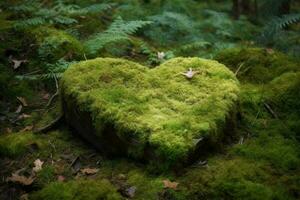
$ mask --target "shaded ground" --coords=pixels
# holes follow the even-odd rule
[[[265,85],[265,90],[260,90],[261,85],[257,86],[241,79],[242,85],[239,128],[240,140],[234,144],[224,147],[222,152],[216,152],[204,160],[200,160],[191,167],[175,172],[157,173],[146,168],[148,167],[126,159],[109,159],[103,157],[68,131],[64,125],[60,123],[60,128],[43,134],[32,134],[31,131],[15,133],[7,133],[0,138],[1,166],[1,198],[8,199],[15,199],[25,194],[29,194],[33,198],[53,199],[62,198],[68,199],[73,190],[63,189],[65,184],[72,184],[71,180],[75,180],[75,186],[65,186],[68,188],[77,187],[76,184],[82,184],[88,188],[104,187],[92,185],[104,181],[109,181],[108,190],[116,194],[115,198],[152,199],[197,199],[201,198],[210,199],[217,199],[221,197],[228,199],[236,198],[257,199],[295,199],[299,198],[299,162],[299,144],[297,140],[299,133],[298,102],[293,102],[289,105],[285,97],[289,100],[298,100],[298,94],[293,89],[299,86],[299,72],[284,72],[282,78],[288,77],[289,82],[282,80],[289,85],[283,87],[279,77]],[[31,117],[25,118],[35,121],[36,126],[49,123],[59,113],[51,111],[41,121],[38,114],[28,113]],[[21,169],[20,175],[27,177],[33,176],[34,181],[26,186],[20,181],[7,181],[7,177]],[[35,159],[40,159],[43,163],[41,172],[32,173]],[[83,189],[78,195],[78,199],[95,198],[88,195],[88,190]],[[107,198],[105,190],[96,195]],[[82,183],[78,180],[92,180]],[[281,100],[286,104],[278,104]],[[293,82],[292,76],[296,76]]]
[[[57,13],[51,3],[43,5],[42,14],[38,12],[39,5],[31,3],[18,5],[18,1],[12,1],[13,5],[3,7],[0,13],[0,101],[0,199],[146,199],[300,199],[300,150],[299,146],[300,126],[300,83],[299,60],[289,57],[271,48],[251,48],[262,44],[256,43],[254,35],[261,30],[262,26],[243,17],[236,22],[230,18],[230,5],[226,3],[199,3],[187,4],[179,0],[173,8],[168,0],[163,7],[157,4],[151,6],[138,3],[118,3],[104,7],[87,8],[93,13],[86,14],[86,9],[77,10],[77,15],[66,15],[64,10]],[[61,115],[60,102],[58,94],[60,74],[73,62],[98,57],[122,57],[152,67],[176,56],[197,56],[215,59],[229,67],[236,75],[240,82],[241,92],[239,99],[238,139],[227,145],[221,146],[219,151],[213,152],[190,167],[175,171],[158,172],[143,164],[126,159],[106,158],[73,134],[62,121],[44,133],[34,132],[48,125]],[[284,37],[279,34],[273,38],[278,43],[273,46],[290,53],[297,53],[298,35],[299,26],[295,25],[283,31]],[[110,33],[101,36],[97,43],[97,33],[116,30],[111,24],[121,26],[118,37],[126,35],[125,40],[111,42]],[[133,19],[153,20],[152,25],[144,22],[129,21]],[[91,2],[81,0],[79,8],[84,8]],[[37,22],[35,17],[41,15],[43,20]],[[96,14],[91,11],[100,8],[101,12]],[[137,28],[142,26],[147,28],[142,30]],[[120,19],[117,15],[121,15],[125,20]],[[61,8],[70,8],[64,4]],[[122,32],[125,26],[128,32]],[[54,12],[55,16],[47,16]],[[230,47],[244,47],[234,49]],[[227,50],[220,53],[223,48]]]

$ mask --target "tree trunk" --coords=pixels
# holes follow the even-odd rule
[[[279,10],[279,15],[285,15],[290,13],[290,8],[291,0],[286,0],[288,1],[283,2],[280,7]]]
[[[234,19],[237,19],[235,20],[239,19],[239,18],[241,14],[241,0],[233,0],[232,12],[233,14]]]
[[[232,3],[233,1],[232,11],[234,19],[239,19],[240,15],[244,14],[245,15],[257,15],[257,0],[233,0]]]

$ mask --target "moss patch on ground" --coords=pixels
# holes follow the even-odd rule
[[[104,196],[108,190],[119,199],[124,199],[128,198],[127,190],[134,188],[135,192],[132,199],[252,199],[276,199],[283,200],[300,198],[300,192],[299,180],[300,174],[299,129],[299,72],[292,70],[271,78],[263,84],[258,84],[240,77],[242,83],[240,87],[240,111],[241,119],[238,123],[238,134],[240,141],[227,147],[224,153],[211,155],[200,163],[184,169],[177,173],[168,170],[164,174],[160,173],[149,172],[147,166],[127,159],[108,159],[102,156],[87,144],[81,141],[68,131],[64,130],[59,130],[40,135],[34,135],[30,133],[12,133],[0,136],[1,159],[0,157],[0,177],[8,177],[19,169],[26,168],[23,175],[27,176],[31,173],[34,161],[39,158],[44,162],[42,170],[38,172],[32,186],[25,189],[16,183],[0,182],[0,199],[6,199],[10,191],[22,190],[21,194],[28,193],[30,198],[37,199],[71,199],[74,192],[81,199],[88,199],[93,200]],[[100,171],[93,175],[86,175],[79,171],[75,172],[71,164],[78,156],[81,169],[88,168],[96,168]],[[179,184],[176,189],[164,188],[163,181],[168,179]],[[41,143],[37,149],[27,149],[32,141]],[[21,146],[22,151],[12,151],[16,145],[10,145],[17,143]],[[44,119],[52,119],[52,113],[48,113],[49,116],[41,120],[41,124],[47,124]],[[277,114],[277,118],[266,108],[265,103]],[[63,182],[57,181],[60,176],[65,177]],[[16,154],[3,152],[19,152]],[[15,160],[15,155],[20,156]],[[91,191],[96,195],[90,195]],[[90,190],[83,187],[90,187]]]
[[[56,61],[63,58],[67,60],[70,59],[78,59],[78,58],[82,59],[84,54],[84,49],[80,41],[78,40],[73,36],[64,31],[49,27],[40,27],[33,30],[31,30],[29,34],[33,35],[39,46],[38,53],[40,58],[44,59],[45,60],[50,63],[54,61]]]
[[[299,67],[297,63],[294,58],[289,57],[282,53],[275,51],[271,49],[253,48],[235,48],[224,50],[216,55],[215,59],[229,67],[232,71],[237,72],[237,77],[242,81],[250,82],[255,83],[266,83],[270,81],[275,77],[279,76],[284,73],[290,71],[288,72],[298,71]]]
[[[129,144],[138,143],[138,145],[129,145],[128,155],[138,158],[143,157],[147,145],[154,148],[154,154],[169,163],[174,163],[180,160],[186,160],[189,153],[194,151],[196,147],[196,141],[202,138],[217,141],[225,136],[223,130],[226,126],[226,120],[231,117],[230,112],[234,109],[238,96],[239,89],[238,82],[233,74],[219,62],[197,58],[179,58],[173,59],[153,69],[149,69],[136,63],[120,59],[101,58],[75,64],[66,71],[62,79],[62,95],[67,105],[71,98],[80,109],[91,113],[99,142],[107,130],[107,126],[112,125],[118,137]],[[179,73],[185,72],[190,68],[199,73],[189,80]],[[66,115],[68,115],[68,109],[65,109]]]
[[[42,144],[41,140],[38,139],[33,133],[29,132],[27,133],[11,133],[4,136],[1,136],[0,141],[0,155],[10,157],[16,157],[21,156],[30,150],[31,146],[32,145],[36,145],[41,146]]]
[[[109,181],[105,180],[98,181],[88,180],[75,180],[77,181],[72,181],[65,183],[58,182],[54,182],[50,184],[46,187],[40,191],[35,193],[30,196],[30,199],[35,200],[43,199],[46,200],[58,200],[56,199],[65,200],[79,200],[94,199],[98,199],[117,200],[122,198],[117,192],[115,188],[111,185]]]

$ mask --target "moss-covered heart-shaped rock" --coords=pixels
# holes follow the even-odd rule
[[[153,161],[165,166],[175,165],[184,163],[188,160],[199,157],[204,149],[205,143],[216,144],[227,134],[232,134],[233,125],[231,122],[234,117],[234,110],[239,91],[238,82],[233,73],[223,65],[215,61],[197,58],[177,58],[170,60],[155,68],[151,69],[136,63],[127,60],[108,58],[99,58],[74,64],[64,74],[62,80],[62,99],[67,122],[82,136],[104,152],[110,154],[121,154],[140,159]],[[182,74],[190,69],[198,73],[189,79]]]

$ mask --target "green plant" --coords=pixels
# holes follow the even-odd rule
[[[78,23],[77,19],[79,16],[96,13],[102,12],[106,10],[111,8],[112,5],[107,3],[93,4],[87,7],[82,8],[75,4],[66,4],[61,0],[57,0],[53,2],[50,6],[46,5],[44,1],[25,0],[20,2],[16,5],[10,7],[10,10],[18,16],[17,20],[15,21],[14,25],[16,29],[22,29],[31,28],[36,26],[53,24],[60,25],[69,25]]]
[[[51,64],[46,64],[46,71],[42,73],[38,73],[27,75],[17,75],[16,78],[20,80],[32,80],[47,79],[51,79],[60,78],[65,70],[71,65],[77,63],[77,61],[67,61],[63,59],[61,59],[56,62],[57,63]]]
[[[95,54],[100,50],[105,47],[105,45],[118,42],[131,40],[130,39],[130,35],[134,34],[135,33],[141,28],[152,23],[149,21],[143,21],[139,20],[133,21],[125,21],[120,17],[118,17],[104,32],[98,33],[90,37],[85,43],[86,48],[89,54]]]
[[[293,24],[298,23],[300,20],[300,13],[298,14],[292,14],[286,15],[279,17],[273,17],[267,25],[265,26],[263,31],[260,37],[260,42],[261,40],[264,44],[269,45],[275,42],[276,38],[276,34],[277,34]]]
[[[191,37],[195,35],[193,33],[197,30],[194,30],[195,23],[191,18],[186,15],[180,13],[172,12],[163,12],[162,14],[151,16],[146,19],[153,21],[153,24],[145,31],[145,35],[154,41],[161,45],[165,45],[171,43],[175,41],[178,43],[182,43],[188,40]],[[180,36],[180,40],[176,39]]]
[[[30,199],[37,200],[41,199],[48,200],[58,200],[56,199],[65,200],[94,200],[98,199],[117,200],[121,199],[120,195],[109,181],[105,179],[101,180],[90,180],[78,179],[80,180],[65,182],[67,183],[55,182],[51,183],[41,190],[34,193],[30,195]]]

